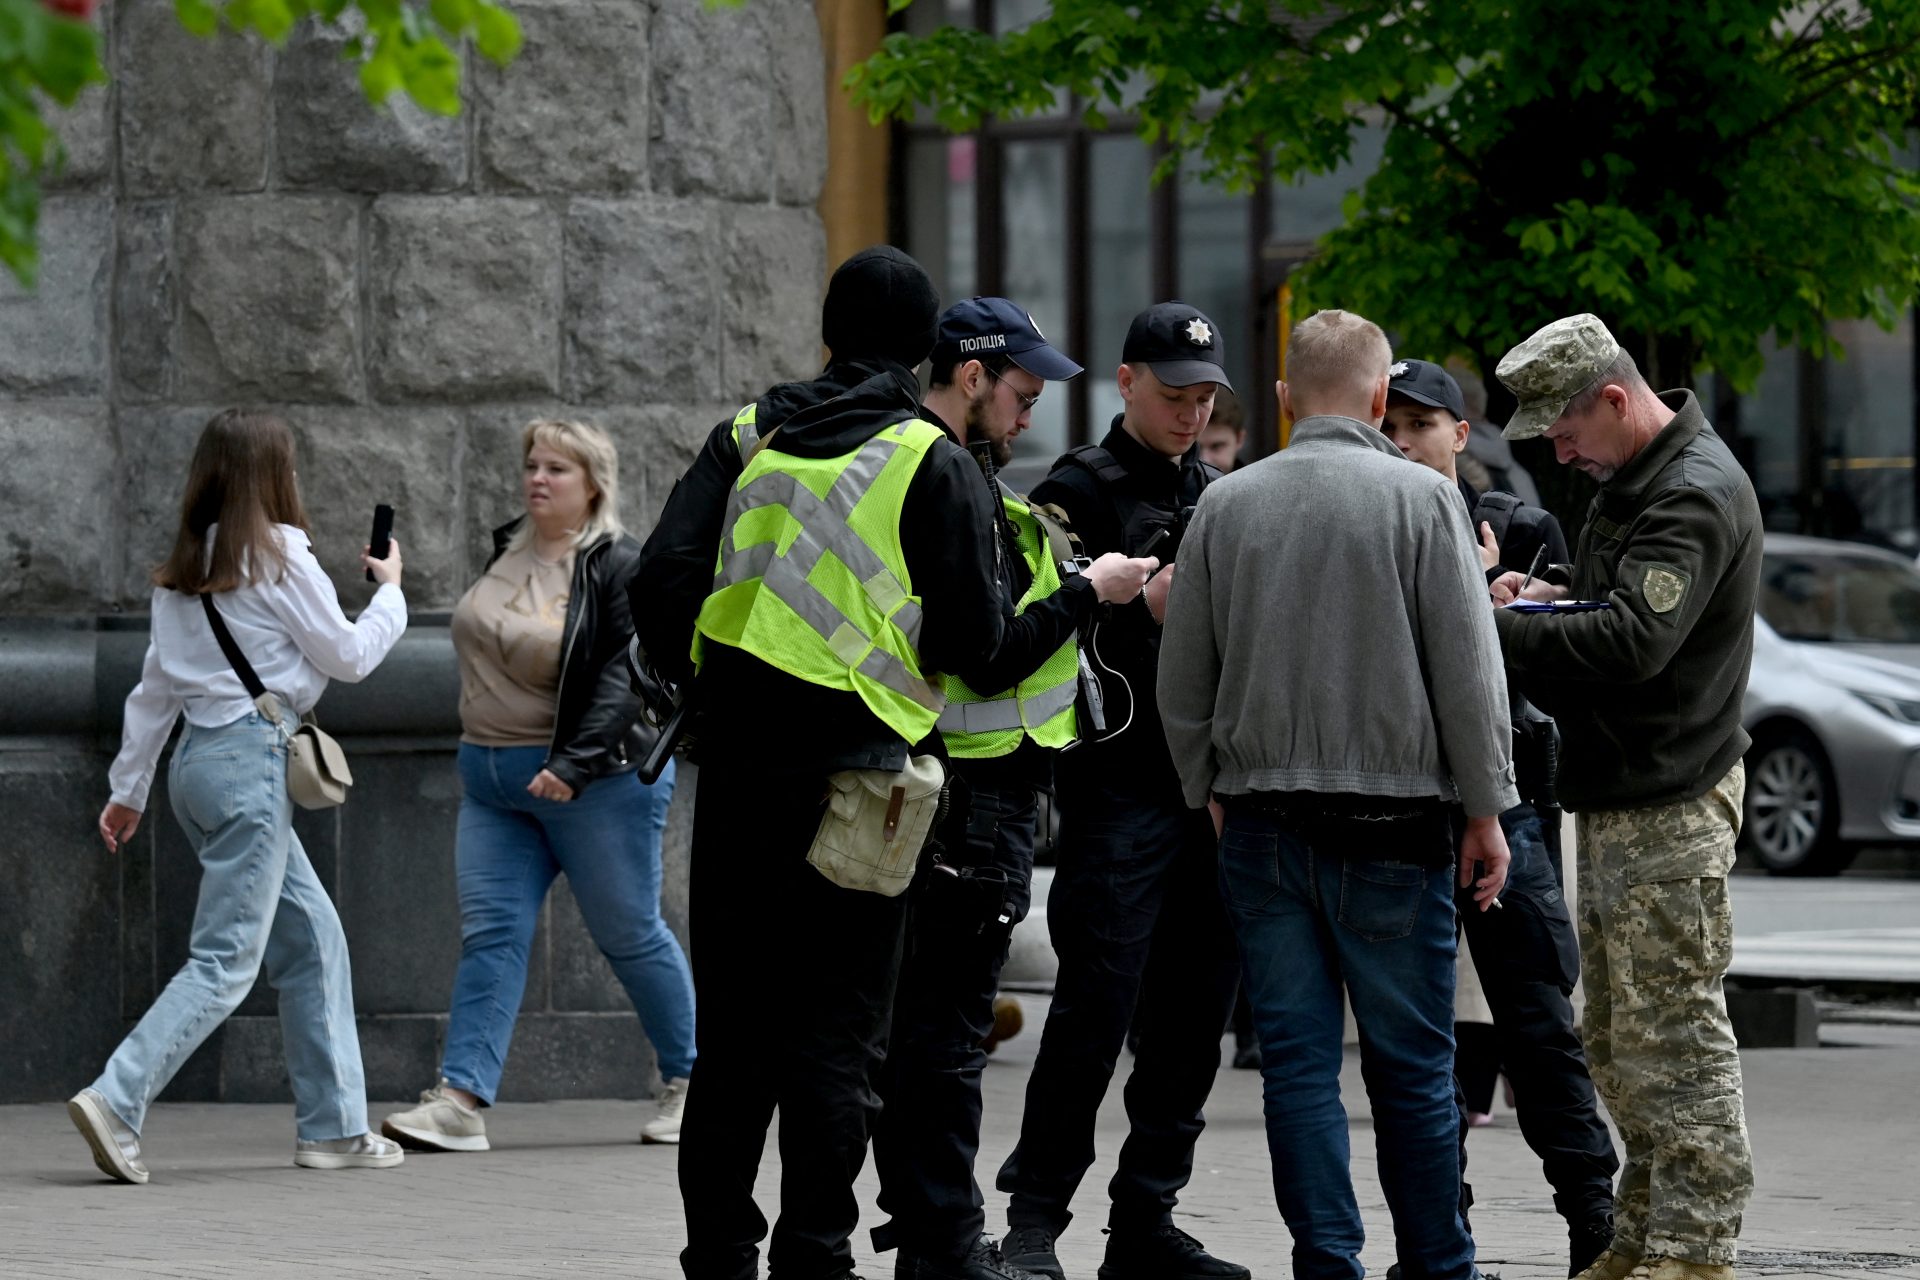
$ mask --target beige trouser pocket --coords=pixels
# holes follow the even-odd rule
[[[808,855],[808,862],[839,887],[897,897],[911,883],[921,851],[931,831],[946,775],[939,760],[931,756],[911,757],[907,768],[897,773],[874,770],[847,770],[829,776],[828,806]]]

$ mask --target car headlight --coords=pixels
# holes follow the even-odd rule
[[[1920,725],[1920,699],[1905,699],[1883,694],[1871,693],[1852,690],[1853,696],[1890,718],[1905,724]]]

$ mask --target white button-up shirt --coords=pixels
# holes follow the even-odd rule
[[[358,682],[376,667],[406,630],[406,602],[398,585],[382,584],[356,622],[345,618],[333,586],[311,551],[305,532],[291,525],[276,526],[286,552],[287,570],[278,582],[257,582],[214,597],[215,606],[265,688],[298,715],[315,706],[330,679]],[[253,700],[221,650],[198,597],[156,587],[152,599],[151,637],[140,682],[126,700],[122,744],[109,772],[112,802],[143,812],[157,761],[179,715],[198,727],[217,727],[237,721],[254,710]]]

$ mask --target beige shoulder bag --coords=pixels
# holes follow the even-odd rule
[[[342,804],[353,781],[342,747],[309,718],[296,724],[290,731],[287,777],[288,794],[293,803],[305,809],[324,809]],[[275,695],[266,689],[233,638],[209,594],[200,597],[219,646],[262,714],[274,724],[283,724],[287,712]]]

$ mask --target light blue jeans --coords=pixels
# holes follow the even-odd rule
[[[541,905],[556,875],[564,872],[590,933],[632,1001],[666,1078],[688,1078],[694,1063],[694,992],[686,955],[660,915],[661,842],[674,785],[672,765],[651,788],[627,772],[595,780],[565,804],[533,797],[525,788],[545,763],[545,747],[493,748],[461,743],[458,760],[463,791],[455,850],[462,921],[462,953],[456,976],[442,1073],[447,1082],[493,1104],[525,988],[530,947]]]
[[[187,962],[117,1049],[93,1087],[137,1134],[149,1106],[196,1048],[239,1006],[263,966],[279,998],[279,1012],[299,1140],[331,1140],[367,1132],[365,1089],[346,940],[337,913],[292,828],[286,787],[287,733],[254,712],[219,729],[185,726],[172,758],[168,780],[172,807],[203,867]]]

